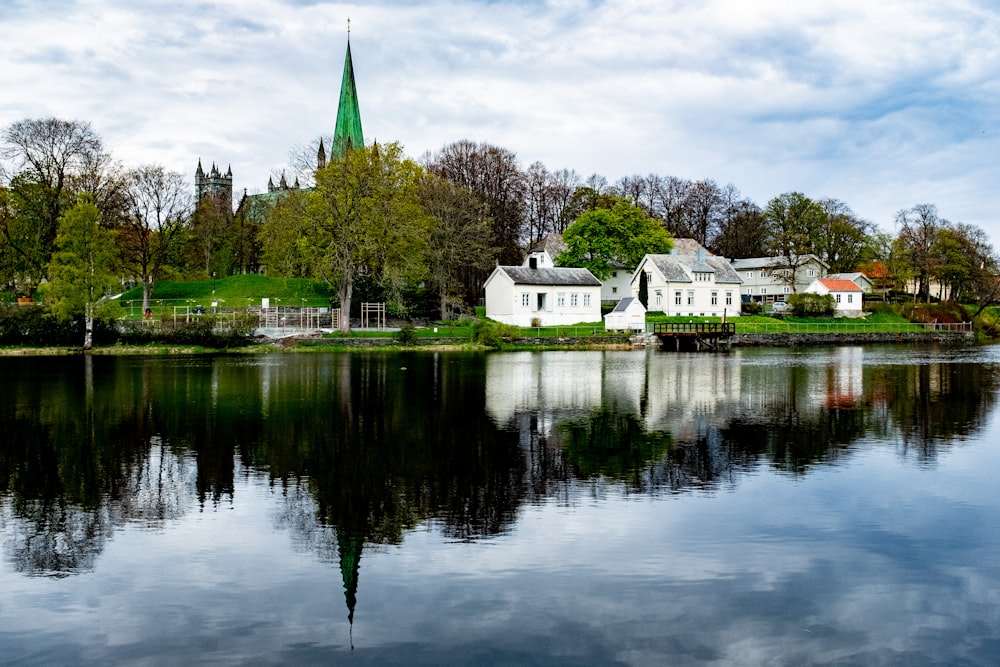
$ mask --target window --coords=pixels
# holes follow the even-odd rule
[[[767,294],[767,288],[765,287],[761,287],[760,290],[760,294],[765,295],[763,294]]]
[[[524,307],[529,307],[530,305],[530,295],[527,293],[522,293],[521,296],[521,305]]]
[[[675,305],[681,305],[682,301],[681,291],[675,291],[674,296],[674,301]]]
[[[617,278],[617,271],[613,271],[611,275],[612,278]]]
[[[718,305],[718,292],[712,290],[711,295],[711,305]]]
[[[589,293],[583,295],[583,303],[584,307],[589,307],[590,305],[591,300],[591,296]]]
[[[570,296],[570,303],[571,307],[577,307],[579,302],[579,295],[576,293],[572,293]]]
[[[848,294],[847,297],[847,302],[849,303],[853,303],[853,294]]]
[[[727,290],[726,295],[726,305],[732,305],[732,292]]]
[[[687,294],[687,305],[693,305],[694,303],[694,291],[688,291]]]
[[[842,295],[838,293],[838,294],[835,295],[835,299],[836,303],[841,303],[841,297]]]
[[[785,294],[789,294],[791,292],[791,288],[787,286],[786,285],[783,289],[783,293]]]
[[[565,293],[558,293],[557,296],[557,306],[560,307],[565,307],[566,296]]]
[[[613,293],[611,294],[617,294],[617,288],[616,286],[612,286],[611,292]]]
[[[693,275],[695,275],[695,280],[699,282],[711,282],[712,278],[712,274],[705,272],[697,272]]]
[[[807,276],[810,277],[815,277],[816,275],[816,270],[814,269],[808,269],[807,272]]]
[[[655,304],[658,306],[662,306],[662,291],[660,290],[656,290],[655,293]]]
[[[746,291],[746,294],[751,295],[753,294],[753,289],[752,287],[748,287]]]

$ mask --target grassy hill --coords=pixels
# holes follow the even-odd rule
[[[157,315],[161,310],[178,305],[201,305],[207,309],[216,301],[219,308],[236,309],[260,305],[262,298],[269,298],[272,306],[281,305],[293,306],[324,307],[329,306],[331,294],[326,284],[312,279],[276,278],[253,274],[246,274],[213,280],[182,282],[160,281],[154,290],[152,308]],[[121,294],[120,301],[128,309],[141,308],[142,292],[140,286]]]

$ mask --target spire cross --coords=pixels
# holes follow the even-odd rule
[[[347,33],[348,39],[349,41],[350,33],[350,25],[351,21],[349,17],[347,19]]]

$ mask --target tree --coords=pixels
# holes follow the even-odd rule
[[[0,157],[11,165],[3,172],[7,182],[7,210],[0,222],[0,241],[5,246],[3,256],[17,262],[16,266],[6,269],[14,272],[28,295],[46,276],[61,215],[75,200],[71,185],[74,177],[80,177],[88,168],[105,163],[101,140],[88,123],[48,118],[43,119],[26,119],[13,123],[4,130],[0,147]]]
[[[306,196],[305,215],[299,226],[298,247],[314,275],[324,280],[337,291],[343,313],[340,329],[348,332],[351,302],[355,281],[362,276],[371,276],[392,294],[398,294],[405,281],[422,277],[429,233],[430,220],[420,207],[418,188],[422,174],[421,168],[412,160],[403,158],[401,145],[393,143],[349,150],[316,173],[316,188]]]
[[[638,299],[645,309],[648,307],[648,281],[647,274],[644,270],[640,275],[640,280],[638,294]]]
[[[490,244],[499,250],[499,263],[506,265],[518,265],[522,262],[523,242],[528,240],[525,210],[525,176],[518,167],[515,154],[509,150],[488,144],[479,144],[464,140],[446,146],[431,158],[427,165],[428,171],[471,190],[485,203],[492,225]]]
[[[191,211],[191,198],[190,189],[178,172],[168,172],[160,165],[145,165],[129,172],[127,180],[127,193],[128,203],[127,214],[119,227],[118,244],[124,270],[143,286],[143,312],[148,308],[156,283],[172,254],[177,251]]]
[[[870,236],[874,231],[874,225],[868,221],[858,218],[845,203],[835,199],[826,198],[817,202],[826,214],[816,241],[816,253],[829,267],[830,273],[840,273],[856,271],[861,264],[870,259]]]
[[[939,217],[936,206],[932,204],[918,204],[909,209],[898,211],[895,222],[899,227],[899,242],[910,271],[916,277],[917,285],[915,300],[929,300],[930,292],[930,279],[935,269],[933,248],[941,228],[948,223]]]
[[[68,320],[82,315],[84,322],[84,351],[92,349],[94,321],[98,316],[115,316],[121,308],[116,301],[105,299],[108,292],[119,284],[119,277],[114,270],[114,232],[99,227],[100,214],[91,197],[82,194],[76,205],[68,210],[61,218],[56,241],[57,250],[54,254],[49,268],[50,282],[47,295],[52,300],[51,310],[61,319]]]
[[[771,199],[764,211],[764,218],[768,233],[768,246],[770,251],[780,259],[781,279],[796,292],[796,276],[798,269],[809,261],[810,255],[815,254],[815,242],[826,218],[824,211],[818,204],[801,193],[790,192]]]
[[[582,214],[562,235],[568,249],[558,255],[555,261],[558,266],[572,266],[588,268],[598,279],[606,279],[617,267],[636,267],[646,253],[668,253],[672,247],[672,238],[659,222],[651,218],[641,209],[623,200],[617,200],[608,208],[597,209]]]
[[[728,185],[723,188],[724,207],[719,232],[710,248],[715,254],[730,258],[752,258],[765,256],[767,252],[767,232],[763,212],[752,200],[742,197],[735,186]]]
[[[432,220],[427,256],[429,282],[437,289],[440,319],[447,320],[451,311],[467,302],[470,295],[463,294],[461,288],[463,272],[488,270],[495,262],[497,250],[489,245],[490,220],[487,214],[485,205],[468,189],[431,174],[426,174],[420,186],[420,199],[424,210]]]

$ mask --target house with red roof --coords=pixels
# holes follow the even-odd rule
[[[863,290],[854,281],[846,279],[821,278],[814,281],[803,291],[822,295],[829,294],[833,296],[835,301],[834,315],[842,317],[863,317]]]

